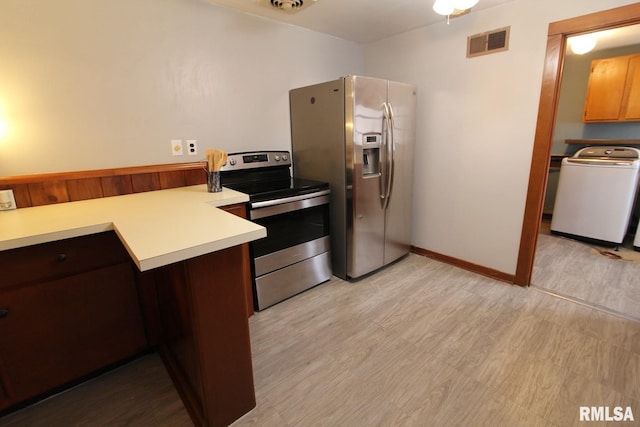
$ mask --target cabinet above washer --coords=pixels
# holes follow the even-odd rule
[[[583,122],[609,122],[640,121],[640,54],[636,54],[592,60],[585,102]]]

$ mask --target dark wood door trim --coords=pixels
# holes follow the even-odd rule
[[[551,152],[552,140],[567,36],[598,31],[640,23],[640,2],[629,5],[594,13],[549,24],[548,38],[535,136],[523,224],[515,277],[515,284],[527,287],[531,282],[537,239],[540,227]]]

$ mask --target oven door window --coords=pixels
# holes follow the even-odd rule
[[[310,241],[329,235],[329,209],[327,204],[293,211],[253,220],[267,229],[267,237],[257,240],[252,243],[254,256],[258,257]]]

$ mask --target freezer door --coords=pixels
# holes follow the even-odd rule
[[[353,170],[348,174],[348,203],[351,210],[348,214],[348,246],[347,273],[352,278],[356,278],[383,266],[384,256],[384,225],[385,218],[381,194],[382,184],[381,177],[384,172],[384,152],[386,141],[384,106],[387,99],[387,80],[355,76],[345,77],[345,109],[347,168]]]
[[[388,91],[388,103],[392,118],[391,122],[393,125],[391,129],[392,139],[391,145],[393,164],[391,168],[393,172],[391,189],[388,195],[386,214],[384,260],[385,265],[401,257],[409,252],[411,241],[413,186],[415,131],[416,90],[412,85],[390,81]]]
[[[330,205],[331,248],[333,272],[335,276],[347,279],[347,217],[347,198],[351,196],[347,186],[348,176],[352,171],[349,160],[345,160],[345,105],[344,82],[342,78],[338,80],[290,90],[291,135],[292,139],[293,173],[295,177],[329,182],[331,187]]]

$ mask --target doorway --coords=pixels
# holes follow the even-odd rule
[[[618,247],[600,242],[577,240],[550,232],[550,228],[562,158],[572,155],[587,144],[591,146],[588,150],[605,150],[601,146],[634,144],[636,150],[640,145],[640,122],[587,122],[583,120],[587,88],[594,60],[599,60],[610,74],[609,64],[622,64],[632,55],[640,55],[640,25],[632,25],[588,34],[596,43],[591,51],[578,54],[573,52],[573,38],[568,39],[563,67],[551,153],[551,158],[541,227],[537,244],[531,286],[579,302],[640,321],[640,288],[637,283],[640,272],[640,252],[633,251],[633,240],[638,217],[633,216],[629,226],[629,233]],[[613,226],[620,233],[622,220],[603,216],[598,228],[583,229],[590,233],[610,233]],[[572,209],[565,203],[565,214],[556,226],[560,230],[574,227],[575,222],[585,224],[580,218],[570,218],[566,209]],[[613,190],[612,183],[599,178],[607,194],[620,194]],[[604,213],[609,205],[592,206],[584,215],[594,214],[594,209]],[[629,167],[629,178],[637,183],[637,167]],[[563,164],[563,166],[575,170],[573,163]],[[606,96],[617,92],[608,89]],[[607,175],[609,168],[600,170]],[[619,189],[622,182],[618,182],[615,188]],[[594,108],[607,104],[597,103]],[[589,170],[593,170],[593,166],[585,166]]]
[[[628,26],[640,23],[640,2],[629,5],[549,24],[548,38],[537,123],[523,224],[520,247],[516,271],[515,284],[528,287],[531,283],[538,237],[540,230],[551,155],[552,140],[555,127],[561,80],[568,37],[581,34]]]
[[[535,136],[528,189],[525,207],[520,245],[515,278],[515,283],[521,286],[530,286],[538,235],[540,230],[551,152],[553,133],[555,126],[560,83],[564,61],[567,37],[575,35],[631,25],[640,24],[640,2],[629,5],[552,23],[549,25],[548,38]]]

